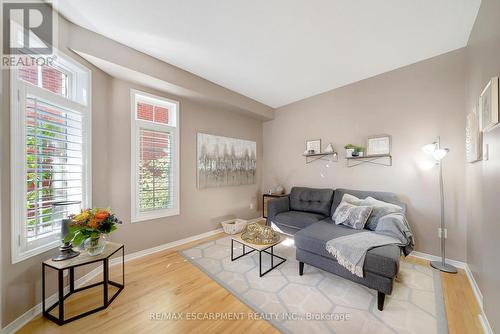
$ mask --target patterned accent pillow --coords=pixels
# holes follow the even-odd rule
[[[332,218],[336,225],[342,224],[358,230],[363,229],[372,211],[372,207],[368,206],[357,206],[352,204],[345,201],[342,201],[338,206],[335,211]]]
[[[378,220],[382,217],[394,213],[403,213],[404,209],[397,205],[390,203],[378,200],[370,196],[364,199],[361,199],[355,196],[348,194],[344,194],[341,200],[357,206],[368,206],[372,207],[372,212],[367,221],[365,228],[371,230],[375,230],[378,224]]]

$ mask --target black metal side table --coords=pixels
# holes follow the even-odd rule
[[[280,234],[280,239],[276,242],[271,244],[265,245],[259,245],[251,243],[241,238],[241,234],[231,235],[231,261],[234,261],[238,259],[255,251],[259,252],[259,276],[262,277],[286,261],[286,259],[278,255],[274,254],[274,247],[286,239]],[[263,272],[262,269],[262,253],[265,253],[271,256],[270,257],[271,267],[267,270]],[[242,254],[235,257],[234,254],[234,242],[241,244],[243,248]],[[274,259],[279,259],[279,262],[275,264]],[[251,250],[247,252],[246,247],[250,248]],[[270,248],[270,252],[268,251]]]
[[[67,323],[81,318],[107,308],[124,288],[125,284],[124,279],[124,245],[110,242],[106,242],[105,248],[103,253],[92,257],[85,252],[83,252],[78,256],[68,260],[60,261],[47,260],[42,263],[42,310],[43,316],[53,321],[59,325],[63,325]],[[103,305],[67,319],[64,318],[64,302],[70,295],[99,285],[103,285]],[[75,288],[75,275],[74,268],[98,262],[102,262],[103,274],[103,280],[80,288]],[[58,274],[58,301],[46,309],[46,276],[46,268],[57,270]],[[110,280],[109,275],[109,262],[110,258],[121,250],[122,259],[122,284]],[[69,270],[69,291],[65,294],[64,280],[63,279],[65,270]],[[108,285],[116,286],[118,289],[109,299],[108,292]],[[54,316],[50,312],[58,306],[58,317]]]

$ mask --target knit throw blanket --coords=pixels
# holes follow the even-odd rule
[[[366,254],[370,249],[381,246],[391,244],[400,244],[399,240],[389,236],[378,234],[374,232],[366,231],[329,240],[326,244],[326,250],[333,255],[339,264],[356,276],[363,277],[363,267]]]
[[[391,213],[378,219],[375,231],[367,231],[353,234],[329,240],[326,244],[326,250],[334,256],[340,265],[347,269],[352,273],[363,278],[363,267],[366,254],[370,249],[377,247],[391,244],[395,244],[401,248],[404,255],[408,255],[413,250],[414,244],[414,238],[409,224],[404,214],[400,213]]]

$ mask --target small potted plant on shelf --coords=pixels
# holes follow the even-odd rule
[[[107,209],[94,208],[82,210],[81,213],[70,217],[73,220],[69,227],[69,231],[64,240],[66,242],[71,241],[74,246],[79,246],[82,242],[88,254],[92,256],[101,254],[104,250],[105,246],[105,236],[117,229],[117,225],[122,223],[116,216]]]
[[[344,146],[344,147],[346,151],[346,157],[349,158],[354,156],[353,153],[355,152],[356,146],[351,144],[348,144]]]
[[[364,154],[364,147],[358,146],[357,146],[354,148],[354,152],[352,154],[353,157],[362,157]]]

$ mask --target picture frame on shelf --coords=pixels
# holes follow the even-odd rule
[[[494,76],[488,83],[481,93],[479,100],[479,107],[480,127],[481,131],[486,132],[490,130],[499,122],[499,78]]]
[[[392,139],[390,135],[378,135],[376,136],[372,136],[368,137],[367,142],[367,156],[378,155],[391,155],[391,149]]]
[[[316,139],[314,140],[306,140],[306,147],[305,152],[307,152],[306,154],[310,155],[313,154],[320,154],[321,152],[321,139]]]

